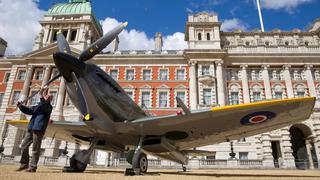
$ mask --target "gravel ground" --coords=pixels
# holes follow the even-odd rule
[[[14,172],[17,166],[9,165],[0,165],[0,180],[62,180],[81,180],[85,179],[96,180],[106,180],[113,179],[117,180],[128,179],[132,180],[137,179],[141,179],[156,180],[160,179],[189,180],[193,180],[195,179],[200,180],[205,179],[216,180],[214,179],[223,180],[258,180],[262,179],[265,180],[269,179],[286,180],[293,180],[297,179],[302,180],[320,180],[320,170],[242,170],[237,169],[233,170],[223,170],[219,169],[217,170],[213,169],[207,170],[190,170],[186,173],[175,170],[167,170],[151,169],[148,174],[141,176],[124,176],[123,173],[124,169],[105,169],[89,168],[83,173],[64,173],[61,171],[61,167],[47,167],[39,166],[37,173],[18,172]]]

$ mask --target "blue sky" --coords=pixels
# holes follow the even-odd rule
[[[187,44],[184,40],[184,31],[188,13],[195,13],[205,11],[218,13],[221,22],[223,31],[231,31],[235,29],[241,29],[246,31],[250,31],[260,27],[257,9],[255,4],[256,0],[98,0],[91,0],[94,11],[102,26],[105,33],[121,22],[128,21],[129,25],[120,35],[120,43],[119,48],[129,50],[154,49],[154,43],[153,37],[156,32],[162,32],[164,41],[163,49],[183,49],[187,48]],[[35,38],[41,30],[39,22],[54,3],[64,3],[70,0],[0,0],[0,37],[4,39],[8,42],[7,54],[22,54],[30,52],[34,43]],[[287,31],[297,28],[304,30],[316,19],[319,18],[320,0],[260,0],[264,19],[266,31],[270,31],[276,28]]]
[[[159,31],[166,35],[172,34],[175,32],[184,32],[185,24],[188,13],[193,12],[207,11],[219,13],[218,14],[221,21],[236,18],[246,25],[247,29],[250,30],[260,27],[255,0],[104,0],[106,1],[91,0],[95,12],[98,19],[102,20],[109,16],[116,19],[119,21],[129,21],[129,27],[143,31],[149,36],[153,36],[155,32]],[[287,5],[283,4],[266,5],[267,7],[263,7],[265,5],[263,1],[261,2],[263,8],[262,10],[265,23],[265,28],[267,32],[275,28],[286,30],[291,30],[294,28],[304,29],[319,16],[320,4],[320,0],[289,0]],[[40,0],[40,8],[46,10],[52,5],[52,2],[65,2],[68,0],[62,0],[48,1]],[[276,1],[287,1],[285,0],[273,0]],[[296,7],[289,7],[295,5],[296,2]]]

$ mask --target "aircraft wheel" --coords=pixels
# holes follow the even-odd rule
[[[139,165],[140,173],[146,173],[148,168],[148,160],[146,154],[142,153],[141,153],[138,159],[139,163],[138,163]]]
[[[70,166],[74,171],[75,172],[84,172],[87,166],[88,165],[76,160],[75,157],[75,153],[70,159]]]
[[[182,168],[183,172],[186,172],[187,169],[184,165]]]

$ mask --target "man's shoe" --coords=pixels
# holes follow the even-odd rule
[[[27,169],[26,172],[31,172],[32,173],[36,172],[36,169],[31,167]]]
[[[22,165],[15,171],[19,172],[29,168],[29,166],[27,165]]]

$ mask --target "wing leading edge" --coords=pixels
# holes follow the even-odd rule
[[[211,109],[202,111],[194,111],[192,114],[179,116],[174,115],[142,118],[131,122],[117,124],[116,129],[121,133],[127,133],[136,135],[155,136],[164,136],[171,140],[174,145],[181,150],[196,147],[208,145],[223,142],[227,140],[232,140],[255,135],[270,131],[291,125],[298,122],[306,120],[310,117],[315,103],[315,97],[307,97],[305,98],[299,98],[280,100],[265,101],[252,103],[220,107],[215,107]]]

